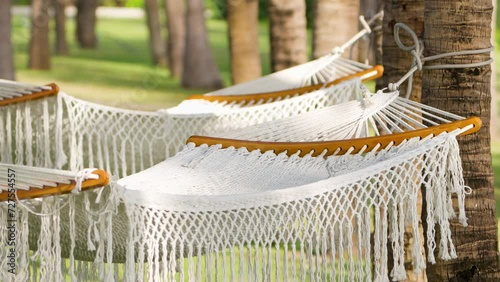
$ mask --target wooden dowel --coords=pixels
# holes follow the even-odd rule
[[[380,64],[372,68],[350,75],[342,77],[325,84],[317,84],[303,87],[280,91],[266,92],[253,94],[235,95],[193,95],[188,97],[188,99],[201,99],[209,101],[227,102],[230,103],[234,102],[246,104],[252,101],[274,101],[278,99],[282,99],[294,95],[302,95],[321,88],[333,86],[342,82],[359,76],[364,81],[377,79],[383,75],[383,68]]]
[[[42,188],[32,188],[28,190],[16,190],[17,196],[19,200],[37,198],[48,196],[52,196],[57,195],[70,193],[74,188],[76,183],[73,179],[70,184],[60,184],[55,187],[51,187],[45,186]],[[100,170],[96,170],[91,174],[96,174],[100,177],[97,179],[90,179],[83,181],[81,187],[82,191],[98,188],[106,186],[109,182],[109,175],[106,171]],[[3,191],[0,195],[0,202],[10,200],[8,191]]]
[[[234,147],[239,148],[245,147],[248,151],[259,150],[262,152],[273,150],[275,154],[279,154],[283,152],[290,156],[298,152],[301,157],[313,152],[312,156],[317,156],[327,149],[326,157],[338,151],[337,155],[343,155],[350,151],[351,154],[357,154],[364,146],[367,153],[378,145],[380,150],[392,143],[397,146],[406,140],[416,137],[424,138],[430,135],[436,136],[444,132],[450,132],[454,130],[468,126],[472,124],[472,128],[459,135],[465,135],[473,133],[479,130],[482,125],[480,118],[476,117],[472,117],[466,119],[427,128],[400,133],[380,136],[343,140],[328,141],[306,142],[269,142],[231,139],[223,138],[200,136],[191,136],[186,143],[193,143],[199,146],[203,144],[211,145],[222,145],[222,148]]]

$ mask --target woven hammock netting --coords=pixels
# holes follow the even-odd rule
[[[451,240],[449,219],[457,216],[451,203],[458,199],[458,218],[465,226],[466,220],[463,204],[465,191],[456,136],[463,131],[457,130],[434,137],[411,139],[397,146],[388,146],[379,151],[374,150],[342,155],[322,153],[317,156],[255,151],[239,148],[188,144],[178,154],[144,171],[113,181],[111,185],[101,190],[28,201],[20,208],[18,254],[20,271],[15,279],[31,279],[35,281],[62,281],[66,274],[75,281],[281,281],[384,281],[404,279],[404,230],[410,226],[416,247],[411,250],[414,270],[420,273],[425,267],[425,259],[420,247],[422,240],[418,232],[417,193],[424,186],[426,190],[428,261],[457,257]],[[363,136],[369,133],[382,134],[428,127],[422,123],[441,124],[462,118],[397,97],[399,92],[386,94],[378,93],[362,99],[275,121],[250,126],[244,138],[275,141],[333,140]],[[393,249],[394,268],[388,269],[388,245]],[[6,212],[1,212],[0,225],[6,222]],[[28,209],[47,214],[42,216],[29,213]],[[4,274],[1,281],[10,281],[11,276]],[[231,137],[236,131],[216,136]],[[438,229],[441,235],[439,241],[434,240]],[[0,252],[0,260],[7,258]],[[249,136],[256,131],[260,136]]]
[[[268,103],[261,100],[251,104],[223,103],[200,100],[186,100],[176,107],[155,112],[132,111],[110,107],[88,102],[60,93],[55,96],[0,107],[0,123],[6,125],[0,129],[0,162],[70,170],[75,171],[88,167],[101,167],[116,176],[121,177],[141,171],[170,157],[183,148],[187,138],[192,135],[204,135],[228,131],[299,114],[360,98],[361,92],[357,90],[361,83],[359,79],[353,79],[334,86],[302,95],[292,95],[288,98]]]

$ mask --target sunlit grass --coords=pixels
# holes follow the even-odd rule
[[[171,77],[166,68],[156,68],[151,65],[148,42],[148,32],[144,20],[130,19],[100,19],[98,23],[98,50],[80,49],[75,42],[74,37],[75,24],[73,19],[69,19],[67,23],[67,34],[70,51],[70,56],[52,56],[52,68],[48,71],[35,71],[27,69],[28,59],[27,54],[30,34],[29,27],[29,18],[16,16],[13,21],[13,45],[15,53],[15,59],[17,79],[21,81],[43,84],[53,82],[57,83],[62,90],[74,96],[87,100],[108,105],[136,109],[154,110],[174,106],[191,94],[205,93],[208,89],[183,89],[180,85],[180,81]],[[207,24],[210,41],[213,53],[225,85],[231,84],[227,35],[227,25],[224,21],[216,20],[209,20]],[[259,41],[263,73],[269,73],[269,48],[266,24],[259,24]],[[51,43],[55,35],[51,34]]]

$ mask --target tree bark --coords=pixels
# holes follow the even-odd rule
[[[405,23],[416,32],[418,38],[422,38],[424,24],[423,20],[424,14],[424,0],[407,0],[401,1],[383,0],[384,14],[382,33],[382,47],[383,53],[382,60],[384,67],[384,74],[382,78],[377,81],[377,88],[381,89],[385,87],[390,83],[396,82],[401,78],[409,71],[412,60],[411,54],[407,51],[401,50],[397,45],[394,39],[394,25],[400,22]],[[413,271],[411,255],[414,241],[411,229],[407,229],[405,233],[405,266],[407,277],[407,281],[426,281],[426,276],[424,272],[418,274]],[[421,72],[416,72],[413,76],[413,81],[410,98],[411,100],[421,102],[421,80],[422,76]],[[402,30],[399,34],[400,38],[405,45],[409,46],[414,44],[409,34]],[[422,207],[422,196],[420,193],[417,200],[419,216],[421,215]],[[389,245],[389,268],[391,269],[393,265],[392,256],[392,249]],[[406,83],[400,86],[400,95],[406,97]],[[424,237],[423,227],[420,221],[419,228],[420,237]],[[425,251],[424,246],[420,246],[423,254]]]
[[[214,60],[208,39],[205,23],[203,4],[202,0],[187,0],[186,34],[186,48],[184,56],[184,68],[182,76],[182,86],[188,88],[203,88],[214,89],[224,87],[221,79],[218,68]]]
[[[339,0],[335,1],[329,0],[315,0],[314,8],[313,27],[313,57],[317,58],[327,54],[335,47],[341,46],[358,32],[358,23],[360,4],[360,0]],[[357,60],[358,53],[356,48],[352,48],[352,59]],[[349,54],[351,50],[344,50]]]
[[[167,44],[168,62],[172,77],[181,78],[183,72],[184,56],[186,37],[186,27],[185,10],[184,1],[174,0],[165,0],[165,5],[167,21],[168,39]]]
[[[270,32],[271,54],[271,67],[273,72],[285,69],[303,63],[307,61],[307,54],[306,41],[307,37],[306,30],[305,0],[269,0],[269,7]]]
[[[251,80],[260,77],[262,71],[259,48],[258,35],[258,0],[227,0],[228,16],[228,27],[231,58],[231,66],[232,82],[236,84]]]
[[[66,20],[65,9],[67,5],[67,0],[53,0],[54,5],[55,9],[55,29],[56,33],[55,52],[58,55],[67,55],[69,54],[66,36]]]
[[[50,69],[50,54],[49,31],[49,20],[48,9],[50,4],[50,0],[32,0],[32,25],[28,68],[33,69],[46,70]]]
[[[158,0],[145,0],[146,18],[149,32],[150,46],[153,64],[158,66],[167,67],[167,58],[166,51],[167,53],[165,42],[162,38],[161,29],[161,25],[159,15],[159,9]]]
[[[401,50],[394,41],[394,27],[396,23],[401,22],[406,24],[416,32],[418,38],[422,38],[424,26],[423,20],[424,12],[424,0],[406,0],[400,1],[384,0],[383,39],[382,47],[383,51],[383,57],[384,73],[381,79],[377,80],[379,89],[386,87],[390,83],[395,83],[409,71],[412,61],[412,57],[409,52]],[[416,72],[413,77],[413,85],[410,97],[411,100],[417,101],[421,101],[421,72]],[[402,30],[399,35],[402,42],[406,45],[410,45],[414,44],[409,34]],[[406,96],[406,85],[402,84],[400,91],[402,96]]]
[[[491,66],[482,67],[426,71],[423,77],[422,100],[430,105],[465,117],[474,116],[480,117],[484,126],[475,134],[459,138],[460,150],[466,185],[472,188],[472,193],[466,196],[465,208],[468,219],[468,227],[464,227],[456,221],[452,221],[452,237],[457,250],[458,258],[450,261],[439,261],[434,265],[428,265],[427,274],[429,281],[500,281],[500,268],[498,248],[498,228],[495,213],[495,203],[489,129],[490,123],[490,109],[491,92],[490,86]],[[467,0],[451,1],[425,0],[425,55],[429,56],[453,51],[478,49],[490,47],[492,8],[492,0]],[[463,56],[444,59],[434,64],[450,64],[480,62],[490,58],[489,54]]]
[[[357,48],[359,52],[358,59],[360,62],[364,62],[370,64],[377,64],[376,61],[381,59],[377,57],[377,44],[381,44],[382,41],[380,39],[380,43],[377,43],[377,39],[382,37],[382,32],[379,30],[372,29],[372,33],[367,35],[363,38],[359,40]],[[382,1],[362,0],[360,2],[360,15],[364,16],[366,20],[370,19],[379,12],[383,9]],[[376,21],[381,24],[382,20]]]
[[[96,22],[97,22],[96,11],[98,4],[98,0],[77,0],[76,5],[77,9],[76,24],[76,36],[80,47],[92,49],[97,47]]]
[[[13,50],[11,40],[11,14],[10,10],[11,6],[11,0],[0,0],[0,78],[12,80],[15,80],[15,72],[13,54]]]

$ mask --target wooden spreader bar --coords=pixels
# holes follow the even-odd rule
[[[230,103],[234,102],[246,104],[252,101],[258,101],[262,100],[267,102],[285,98],[292,95],[302,95],[321,88],[335,85],[347,80],[357,77],[361,77],[363,81],[376,79],[382,76],[383,72],[383,68],[380,64],[372,68],[350,75],[343,77],[337,79],[325,84],[317,84],[303,87],[280,91],[266,92],[253,94],[237,95],[192,95],[187,98],[190,99],[201,99],[209,101],[227,102]]]
[[[40,92],[31,93],[27,93],[20,96],[17,96],[7,99],[0,100],[0,106],[10,105],[13,104],[42,98],[58,94],[60,89],[59,88],[56,84],[52,83],[47,85],[47,86],[51,87],[51,89],[45,90],[40,91]]]
[[[60,195],[70,193],[75,187],[76,183],[73,179],[69,184],[65,184],[61,183],[54,187],[49,186],[45,186],[42,188],[32,188],[28,190],[24,190],[18,189],[16,191],[18,200],[37,198],[48,196]],[[96,174],[100,177],[97,179],[88,179],[82,182],[81,189],[83,191],[91,189],[98,188],[106,186],[109,182],[109,175],[106,171],[100,170],[96,170],[91,173]],[[5,201],[12,199],[7,191],[3,191],[0,195],[0,202]]]
[[[299,156],[303,157],[313,151],[312,156],[319,156],[324,150],[328,150],[325,156],[329,156],[338,151],[337,155],[343,155],[347,153],[354,154],[358,153],[363,147],[367,153],[379,144],[379,150],[385,148],[391,143],[396,146],[400,144],[404,141],[416,137],[424,138],[430,135],[436,136],[444,132],[450,132],[454,130],[468,126],[472,124],[472,128],[459,135],[465,135],[473,133],[479,130],[482,125],[480,118],[476,117],[472,117],[466,119],[427,128],[406,132],[380,136],[345,140],[309,142],[271,142],[255,141],[231,139],[201,136],[191,136],[186,143],[195,143],[197,147],[203,144],[212,145],[222,145],[222,148],[234,147],[239,148],[245,147],[248,151],[259,150],[262,152],[273,150],[276,155],[285,152],[289,157],[300,151]]]

